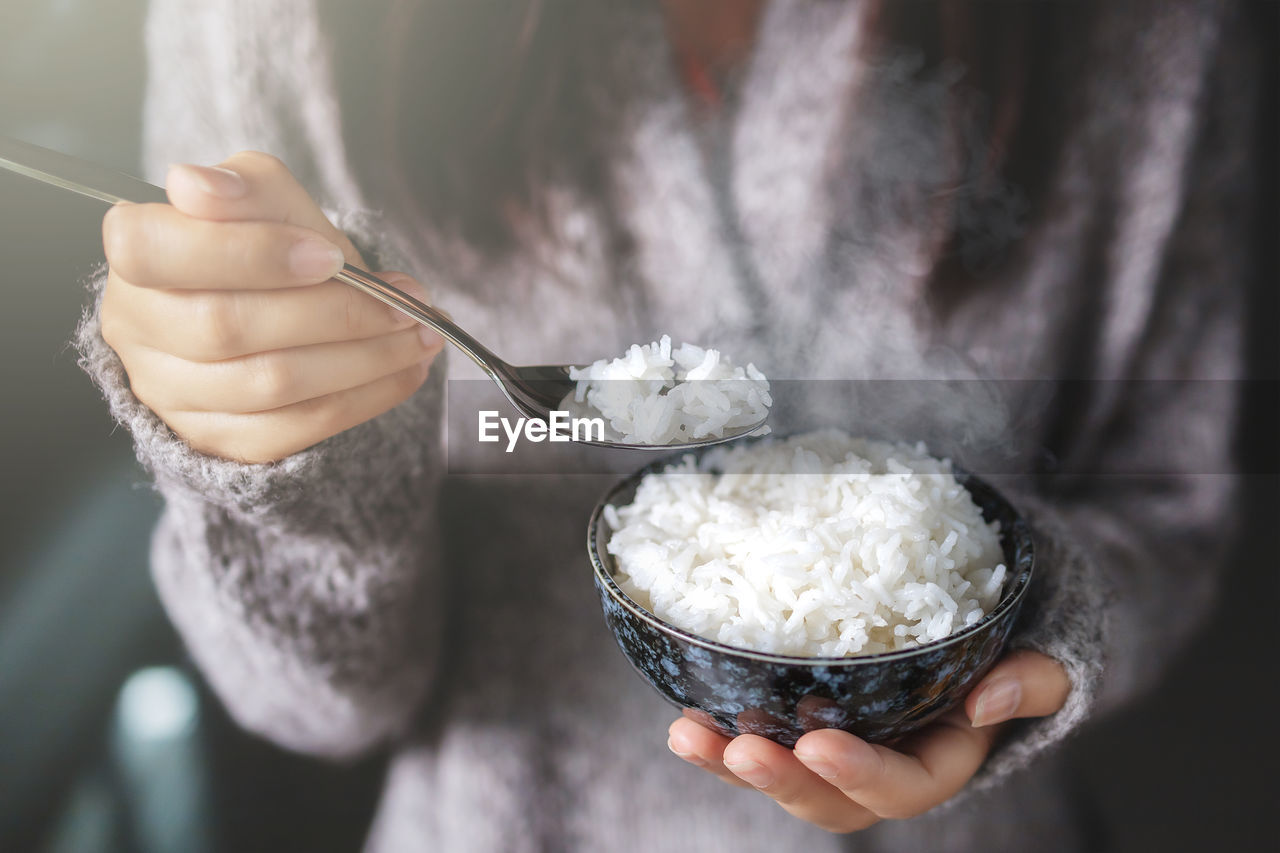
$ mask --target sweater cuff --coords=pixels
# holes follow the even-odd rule
[[[1023,495],[1011,499],[1031,525],[1036,549],[1036,573],[1007,650],[1031,649],[1060,662],[1072,685],[1063,708],[1047,717],[1011,721],[967,790],[971,793],[991,789],[1011,773],[1021,769],[1068,737],[1089,715],[1099,696],[1109,643],[1108,616],[1115,592],[1099,556],[1084,545],[1087,537],[1066,522],[1061,513],[1040,497]]]
[[[332,500],[335,484],[363,502],[377,502],[410,480],[418,480],[435,455],[441,407],[443,364],[439,359],[428,380],[409,400],[379,416],[281,460],[264,464],[247,464],[205,454],[193,449],[132,393],[123,363],[102,337],[100,310],[107,269],[102,263],[87,281],[91,297],[73,338],[80,355],[79,364],[101,390],[113,418],[132,433],[137,458],[166,496],[205,501],[237,515],[262,521],[303,511],[314,514],[322,506],[338,511],[346,503]],[[349,234],[370,266],[387,268],[399,265],[400,255],[378,239],[377,218],[363,211],[329,216]],[[399,460],[396,466],[362,464],[361,459]],[[395,470],[396,478],[377,477],[369,473],[374,468],[382,472]]]

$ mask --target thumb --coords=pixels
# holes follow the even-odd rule
[[[181,164],[171,165],[166,178],[166,188],[171,204],[184,214],[195,218],[219,221],[263,221],[293,224],[312,229],[339,246],[351,263],[360,263],[360,256],[345,234],[333,226],[317,203],[279,158],[260,152],[243,150],[215,167]]]
[[[1054,659],[1035,651],[1020,650],[1007,655],[985,677],[966,699],[965,710],[974,727],[993,725],[1014,718],[1047,716],[1060,710],[1065,703],[1072,685],[1063,667]]]

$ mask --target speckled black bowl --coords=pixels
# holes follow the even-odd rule
[[[1034,568],[1034,547],[1028,526],[1009,503],[991,487],[972,475],[956,473],[988,520],[1000,521],[1002,547],[1009,572],[999,604],[980,621],[944,639],[903,651],[844,658],[797,657],[756,652],[704,639],[663,621],[630,599],[613,579],[615,561],[604,549],[612,532],[603,516],[604,506],[629,504],[643,475],[677,461],[678,456],[662,459],[637,471],[610,490],[593,511],[588,528],[588,548],[605,620],[627,659],[647,682],[687,715],[729,736],[750,732],[790,746],[805,732],[822,728],[841,728],[873,742],[888,742],[926,724],[956,705],[999,658],[1013,627]]]

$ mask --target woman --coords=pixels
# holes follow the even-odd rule
[[[214,687],[243,726],[292,749],[341,758],[388,746],[395,753],[369,847],[380,850],[939,850],[1079,848],[1083,841],[1042,755],[1094,711],[1129,697],[1148,682],[1202,609],[1231,512],[1228,467],[1233,383],[1167,384],[1163,380],[1238,376],[1241,256],[1232,245],[1247,207],[1248,51],[1234,6],[1181,2],[1003,5],[856,2],[401,4],[338,25],[340,10],[299,0],[217,4],[157,0],[150,14],[146,157],[153,173],[174,162],[166,177],[172,206],[116,206],[103,223],[108,269],[79,339],[85,361],[168,501],[153,547],[154,576],[167,609]],[[1073,477],[1027,477],[1008,485],[1036,530],[1042,571],[1014,650],[974,691],[962,710],[892,751],[835,731],[811,732],[792,752],[749,735],[731,741],[668,713],[613,649],[582,573],[581,527],[602,480],[460,474],[473,447],[454,434],[445,464],[439,430],[446,370],[438,338],[329,278],[344,260],[384,270],[397,286],[426,294],[515,363],[583,361],[659,333],[718,346],[782,379],[1001,379],[1002,402],[1024,417],[1012,441],[1024,455],[1048,450]],[[1041,381],[1081,379],[1044,406]],[[476,375],[452,357],[449,378]]]

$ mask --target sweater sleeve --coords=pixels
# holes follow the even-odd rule
[[[1256,196],[1249,175],[1252,140],[1251,42],[1239,34],[1240,21],[1223,16],[1224,35],[1206,67],[1199,114],[1183,159],[1167,178],[1180,188],[1166,231],[1155,245],[1137,245],[1119,226],[1110,250],[1130,266],[1110,280],[1100,302],[1110,310],[1099,318],[1092,378],[1061,384],[1054,419],[1059,437],[1047,441],[1061,460],[1058,472],[1004,485],[1030,522],[1037,542],[1037,578],[1010,647],[1035,649],[1061,662],[1073,685],[1064,709],[1050,717],[1013,722],[970,788],[981,791],[1061,741],[1089,716],[1107,712],[1150,688],[1207,615],[1238,525],[1238,480],[1234,448],[1243,389],[1244,306]],[[1147,178],[1135,169],[1120,192],[1136,196]],[[1146,276],[1136,275],[1144,252],[1152,253]],[[1156,207],[1143,210],[1150,224]]]
[[[357,755],[402,731],[430,684],[437,644],[439,575],[435,508],[440,477],[444,359],[437,360],[426,383],[410,400],[370,421],[273,464],[248,465],[204,455],[189,447],[131,393],[122,363],[101,337],[98,309],[105,273],[93,280],[93,298],[76,334],[82,365],[103,392],[114,418],[132,433],[137,455],[166,501],[152,544],[152,571],[162,602],[193,657],[233,717],[246,728],[291,749],[334,757]],[[245,147],[279,154],[314,195],[326,202],[331,221],[349,234],[372,269],[407,269],[373,213],[364,211],[341,170],[341,134],[314,19],[297,0],[208,4],[179,0],[155,0],[148,14],[147,43],[151,71],[145,105],[145,173],[156,178],[171,161],[214,163]],[[306,73],[313,75],[301,96],[289,99],[275,89]],[[290,33],[273,44],[269,43],[282,27]]]
[[[130,430],[140,460],[166,501],[152,544],[152,570],[160,598],[191,653],[233,717],[246,728],[289,748],[335,757],[356,755],[398,732],[420,701],[434,668],[439,577],[435,512],[439,482],[443,361],[438,359],[428,380],[412,398],[383,415],[273,464],[249,465],[201,454],[188,446],[131,393],[122,363],[100,336],[98,300],[105,274],[93,282],[94,300],[76,334],[82,365],[102,391],[114,418]],[[383,258],[348,225],[348,229],[366,257]]]

